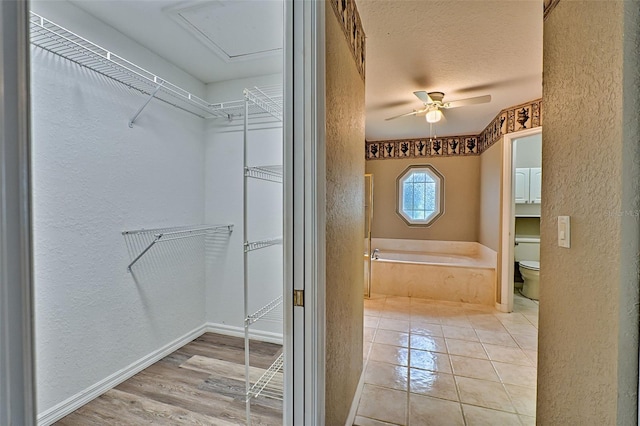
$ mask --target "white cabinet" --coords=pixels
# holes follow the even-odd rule
[[[515,173],[514,185],[515,201],[516,204],[541,204],[541,182],[542,168],[516,168]]]
[[[529,202],[530,182],[530,168],[516,168],[515,175],[514,183],[515,195],[515,203],[520,204],[527,203]]]
[[[530,180],[529,197],[530,203],[539,204],[541,203],[541,190],[542,168],[530,168]]]

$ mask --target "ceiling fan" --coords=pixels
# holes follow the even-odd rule
[[[428,123],[435,123],[441,120],[443,116],[442,109],[448,109],[471,105],[486,103],[491,102],[491,95],[487,95],[463,99],[453,101],[443,102],[444,94],[443,92],[435,92],[417,91],[413,94],[421,100],[424,104],[424,108],[407,113],[385,119],[388,121],[402,117],[414,115],[419,116],[425,116]]]

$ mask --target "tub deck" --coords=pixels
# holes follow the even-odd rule
[[[397,296],[411,297],[494,306],[496,295],[496,256],[494,252],[477,243],[441,242],[416,242],[412,240],[386,240],[384,245],[379,241],[373,247],[380,248],[379,259],[371,262],[371,289],[373,293]],[[421,245],[430,251],[416,250]]]

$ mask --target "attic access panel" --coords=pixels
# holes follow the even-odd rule
[[[281,54],[283,46],[283,0],[248,1],[226,0],[215,0],[188,6],[180,6],[166,10],[169,16],[188,31],[192,35],[217,54],[220,58],[229,63],[254,59]]]

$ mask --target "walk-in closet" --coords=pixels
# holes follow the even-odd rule
[[[39,425],[132,424],[252,424],[281,425],[286,411],[285,372],[290,349],[284,344],[284,169],[283,141],[285,116],[283,73],[285,23],[283,1],[139,1],[32,1],[30,18],[33,229],[36,380]]]

